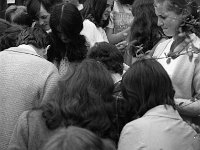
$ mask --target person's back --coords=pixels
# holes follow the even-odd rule
[[[3,150],[7,148],[7,145],[12,134],[15,125],[20,115],[23,111],[31,109],[31,108],[40,106],[40,103],[46,99],[51,93],[57,82],[59,76],[56,67],[51,63],[46,60],[39,55],[33,47],[27,44],[27,45],[21,43],[21,45],[17,47],[12,47],[1,52],[0,53],[0,66],[1,70],[0,79],[1,77],[0,86],[0,97],[1,101],[0,110],[0,121],[1,119],[0,128],[0,149]],[[22,37],[20,41],[25,41]],[[36,35],[32,35],[33,38]],[[29,33],[27,30],[25,32]],[[41,36],[40,34],[37,35]]]
[[[147,150],[161,150],[159,149],[168,150],[196,150],[200,147],[197,148],[196,146],[200,145],[200,142],[196,133],[191,126],[188,125],[180,116],[177,111],[175,111],[172,107],[168,106],[166,110],[164,105],[160,105],[148,111],[144,116],[129,123],[125,126],[123,131],[122,133],[121,140],[119,146],[119,150],[129,150],[137,147],[138,149],[143,147]],[[122,140],[124,136],[126,136],[126,140]]]

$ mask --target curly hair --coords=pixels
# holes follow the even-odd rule
[[[121,76],[123,73],[123,64],[124,60],[123,56],[119,50],[113,45],[106,42],[98,42],[100,43],[95,43],[95,44],[88,52],[87,57],[93,59],[94,59],[103,63],[107,68],[107,69],[113,73],[119,73]]]
[[[43,111],[43,118],[45,119],[46,125],[51,131],[61,126],[69,127],[67,126],[73,125],[81,127],[88,129],[101,137],[106,138],[111,138],[112,124],[109,116],[112,112],[112,103],[113,99],[112,94],[114,88],[114,84],[109,72],[102,64],[94,60],[89,60],[85,59],[87,60],[82,61],[73,74],[69,78],[61,80],[57,89],[54,96],[42,107]]]
[[[108,140],[102,139],[90,131],[86,129],[73,126],[71,126],[66,129],[62,129],[58,131],[55,135],[50,138],[50,139],[45,145],[43,149],[44,150],[85,150],[89,150],[87,149],[94,150],[116,150],[113,144]]]
[[[131,27],[129,40],[130,42],[135,40],[138,42],[134,45],[139,45],[143,44],[143,52],[150,50],[160,41],[164,34],[163,35],[162,30],[161,28],[157,26],[157,18],[153,5],[153,0],[135,0],[132,6],[132,13],[134,17],[134,19],[133,23]],[[134,49],[130,49],[131,54],[135,57],[136,53]]]
[[[141,117],[143,115],[150,109],[159,105],[170,105],[175,109],[174,95],[175,93],[170,77],[160,63],[153,59],[142,59],[137,61],[136,61],[124,75],[123,77],[121,87],[122,85],[122,90],[123,96],[131,102],[132,102],[131,106],[137,116]]]
[[[53,8],[52,13],[50,19],[50,26],[52,30],[52,34],[51,35],[53,43],[53,51],[49,51],[48,55],[48,59],[52,60],[56,60],[59,64],[60,61],[66,57],[69,62],[80,62],[84,59],[86,58],[87,48],[86,44],[86,40],[84,36],[79,34],[83,28],[83,20],[81,15],[78,9],[73,4],[69,3],[63,3],[57,5]]]

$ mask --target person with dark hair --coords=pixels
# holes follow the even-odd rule
[[[109,43],[105,42],[98,42],[100,43],[96,43],[88,52],[88,56],[87,57],[91,59],[95,59],[95,60],[104,64],[109,71],[111,75],[114,82],[114,86],[115,86],[113,93],[114,99],[113,103],[113,107],[115,111],[112,118],[114,126],[117,132],[116,138],[116,142],[118,142],[121,131],[125,124],[131,121],[132,119],[132,112],[129,106],[130,106],[129,101],[125,99],[122,95],[121,90],[121,80],[124,69],[123,63],[124,61],[123,56],[119,50],[113,45]]]
[[[176,150],[174,149],[186,150],[190,149],[195,150],[200,150],[200,145],[197,132],[182,119],[176,109],[174,98],[175,91],[174,91],[172,83],[169,76],[163,67],[156,60],[152,59],[142,59],[137,61],[136,61],[124,75],[122,81],[122,92],[125,98],[129,99],[132,103],[131,102],[131,106],[134,111],[133,117],[138,119],[132,121],[125,125],[120,136],[118,147],[119,150],[138,150],[144,148],[150,150],[162,149],[167,150]]]
[[[110,141],[106,139],[102,139],[90,131],[86,129],[73,126],[71,126],[66,129],[62,129],[55,134],[55,135],[51,137],[42,150],[89,150],[116,150],[115,146]]]
[[[0,18],[0,28],[1,26],[0,31],[0,37],[1,37],[3,32],[8,28],[12,26],[9,22],[5,20]]]
[[[197,11],[198,8],[197,5],[194,1],[182,0],[154,0],[154,4],[155,12],[158,17],[158,26],[160,26],[166,36],[171,38],[161,43],[157,46],[153,55],[154,58],[158,59],[158,60],[166,70],[170,76],[176,92],[175,95],[175,101],[178,108],[179,112],[184,119],[200,125],[199,117],[200,113],[200,103],[199,99],[200,91],[200,56],[199,52],[200,44],[200,17]],[[199,50],[196,53],[195,50]]]
[[[93,132],[98,136],[105,138],[112,139],[113,132],[112,123],[110,119],[112,111],[112,95],[114,84],[109,72],[101,63],[94,60],[88,60],[86,59],[80,63],[76,70],[69,76],[69,75],[61,79],[56,90],[51,98],[43,104],[39,110],[25,111],[20,117],[10,142],[8,150],[18,150],[22,149],[27,150],[35,150],[39,149],[43,146],[47,139],[57,132],[61,128],[65,128],[71,126],[71,125],[80,127],[85,128]]]
[[[158,43],[165,40],[164,35],[161,28],[157,24],[157,19],[158,21],[153,5],[154,1],[152,0],[135,0],[132,6],[132,13],[134,17],[134,20],[131,27],[129,39],[129,43],[134,42],[135,40],[134,45],[130,46],[129,51],[132,56],[135,57],[141,54],[144,54],[149,51],[154,51],[153,49],[155,48]],[[142,45],[142,51],[137,52],[137,50],[136,46],[139,46]]]
[[[55,63],[59,70],[61,76],[65,74],[71,70],[73,71],[76,67],[78,63],[79,63],[84,59],[86,58],[87,50],[85,37],[82,35],[80,35],[80,33],[83,28],[83,22],[82,17],[78,9],[73,4],[69,3],[62,3],[64,4],[59,4],[54,7],[51,14],[50,21],[50,26],[52,30],[52,34],[51,32],[53,42],[52,47],[53,47],[53,51],[49,51],[48,55],[48,59],[53,62]]]
[[[16,25],[14,25],[10,27],[5,30],[0,37],[0,51],[2,51],[11,47],[16,47],[17,45],[17,43],[18,37],[20,33],[23,29],[23,27]]]
[[[17,43],[19,46],[6,49],[0,53],[0,66],[1,70],[0,79],[1,77],[0,86],[0,118],[1,122],[0,131],[0,150],[6,150],[11,136],[15,125],[17,122],[18,118],[23,111],[38,107],[48,99],[56,86],[59,76],[58,71],[54,64],[50,63],[45,59],[43,57],[46,52],[49,42],[48,36],[46,32],[40,28],[26,28],[18,35],[18,39]]]
[[[6,10],[5,16],[6,20],[10,22],[12,24],[16,24],[24,26],[28,26],[31,27],[33,21],[31,17],[29,16],[27,12],[27,8],[24,6],[20,6],[13,5],[9,6]]]
[[[35,23],[37,24],[37,23],[43,27],[48,33],[52,31],[51,30],[49,24],[50,13],[52,9],[52,7],[56,5],[57,4],[62,2],[62,0],[28,0],[26,3],[28,13],[32,18],[32,19],[36,21]]]
[[[84,19],[83,25],[83,29],[81,33],[83,35],[86,37],[89,47],[91,47],[97,42],[104,42],[102,41],[108,42],[107,36],[104,29],[108,24],[109,23],[110,13],[112,9],[114,1],[115,0],[86,0],[84,4],[83,3],[82,15]]]

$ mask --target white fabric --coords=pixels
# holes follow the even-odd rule
[[[178,113],[178,112],[174,110],[171,106],[168,106],[166,110],[163,104],[153,108],[148,111],[144,116],[129,123],[125,125],[120,136],[119,144],[118,146],[118,150],[199,150],[200,148],[200,139],[196,137],[198,137],[197,133],[184,121],[182,119]]]
[[[167,63],[167,58],[160,59],[156,59],[165,69],[169,75],[172,81],[175,91],[176,91],[175,96],[175,100],[178,105],[182,102],[186,103],[191,103],[190,99],[196,94],[200,93],[200,62],[199,64],[200,59],[200,55],[198,54],[194,54],[193,58],[190,62],[189,57],[186,53],[186,55],[182,55],[175,59],[171,59],[171,63]],[[166,54],[168,54],[170,50],[170,48],[173,42],[173,39],[169,39],[161,43],[157,46],[153,55],[153,57],[157,58],[161,58],[166,56]],[[195,116],[200,114],[200,102],[198,101],[195,103],[189,104],[189,105],[180,109],[185,109],[183,114]],[[191,38],[195,47],[200,48],[200,39],[192,33]]]
[[[104,42],[102,41],[108,42],[107,36],[105,32],[105,30],[100,27],[97,28],[96,25],[87,19],[85,19],[83,23],[83,30],[81,31],[81,35],[84,35],[86,38],[87,42],[88,42],[90,47],[95,46],[93,45],[97,42]]]

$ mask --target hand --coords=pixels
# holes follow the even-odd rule
[[[128,46],[128,42],[127,41],[123,41],[115,45],[120,51],[124,52],[125,50],[124,49]]]

